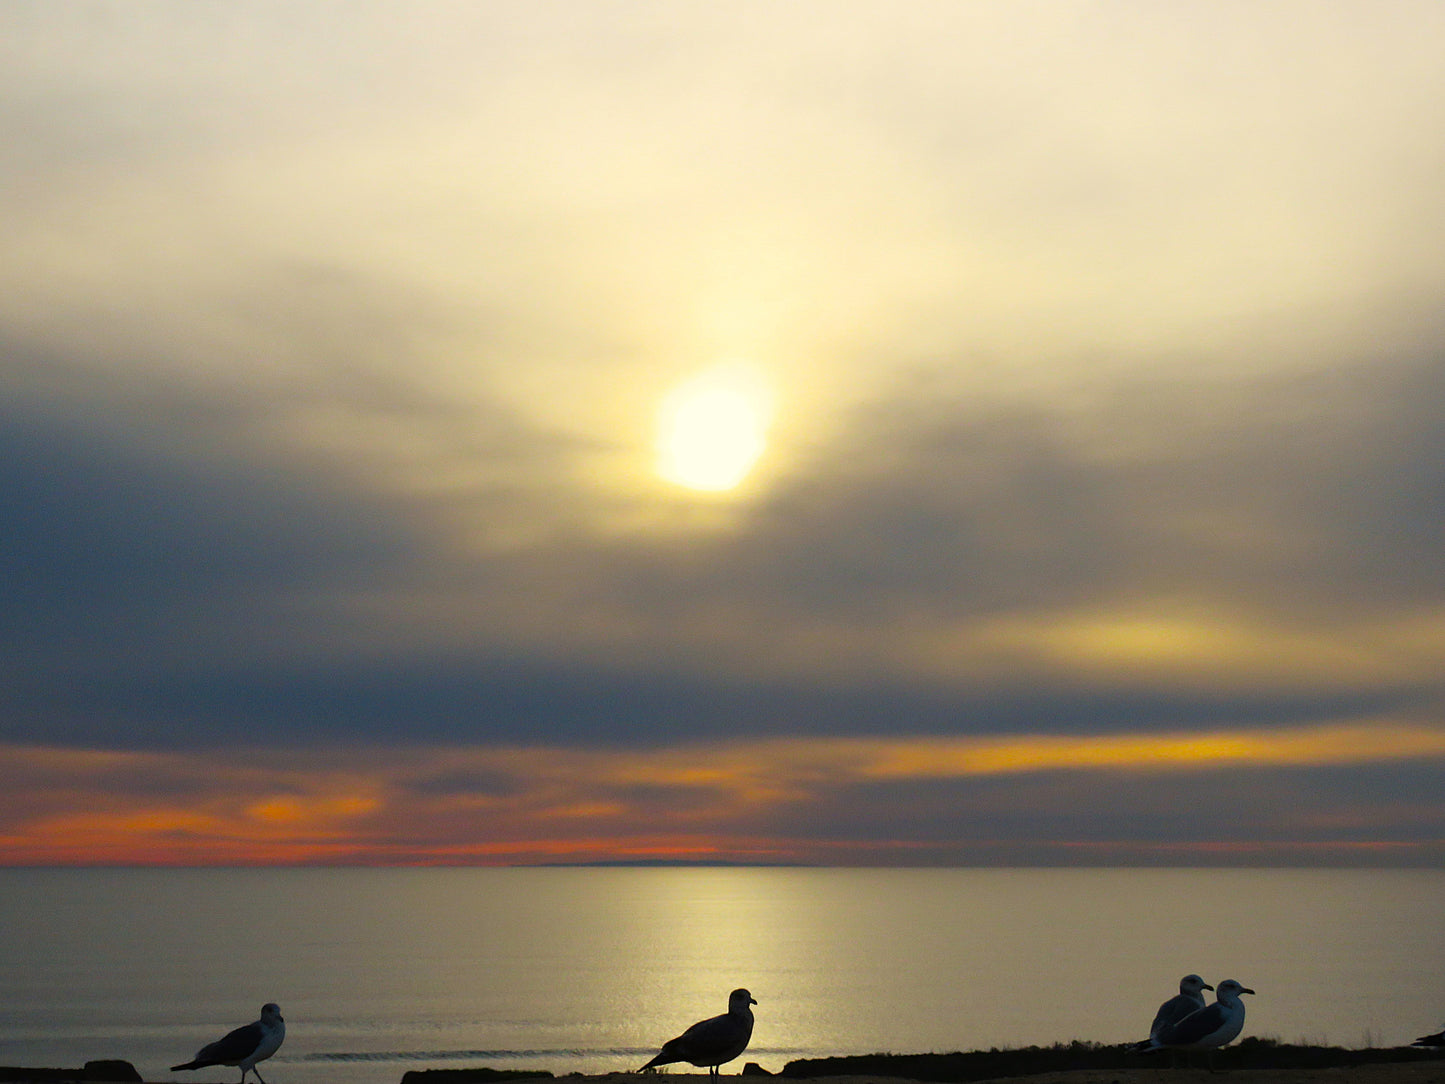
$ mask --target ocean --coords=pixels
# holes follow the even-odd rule
[[[1425,870],[611,868],[425,869],[2,869],[0,875],[0,1065],[73,1066],[104,1057],[130,1060],[148,1081],[235,1082],[238,1069],[172,1073],[167,1069],[276,1000],[288,1021],[285,1046],[260,1068],[269,1084],[397,1084],[408,1069],[492,1066],[592,1073],[636,1068],[689,1023],[724,1011],[729,990],[746,985],[758,1001],[752,1046],[728,1071],[752,1060],[775,1072],[796,1058],[872,1052],[921,1053],[1085,1040],[1109,1043],[1144,1038],[1155,1008],[1191,970],[1216,983],[1230,976],[1253,988],[1244,1035],[1352,1047],[1400,1045],[1445,1023],[1445,872]]]

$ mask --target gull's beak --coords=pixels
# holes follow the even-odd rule
[[[1240,993],[1245,994],[1249,994],[1253,995],[1256,993],[1253,989],[1247,988],[1240,988]]]
[[[1213,991],[1216,988],[1212,985],[1207,983],[1202,984],[1202,989]]]
[[[750,997],[749,1002],[749,1003],[755,1005],[759,1003],[755,999]]]

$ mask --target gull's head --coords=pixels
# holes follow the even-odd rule
[[[1218,984],[1217,995],[1220,1000],[1235,1000],[1241,994],[1255,994],[1255,991],[1244,986],[1235,979],[1227,979]]]
[[[1180,980],[1179,987],[1181,993],[1189,995],[1196,995],[1205,990],[1211,990],[1215,988],[1206,982],[1198,974],[1190,974],[1185,976]]]
[[[749,1005],[758,1004],[746,988],[738,988],[731,992],[729,999],[729,1011],[746,1010]]]
[[[282,1021],[283,1019],[280,1012],[279,1005],[275,1003],[267,1003],[262,1006],[261,1013],[262,1019],[270,1021]]]

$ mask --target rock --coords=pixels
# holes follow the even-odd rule
[[[403,1075],[401,1084],[497,1084],[502,1081],[521,1080],[552,1079],[554,1075],[551,1071],[501,1070],[484,1067],[471,1068],[412,1070]]]
[[[139,1084],[144,1079],[130,1062],[117,1059],[103,1059],[86,1062],[83,1068],[73,1069],[52,1068],[0,1067],[0,1080],[17,1084],[70,1084],[74,1082],[93,1082],[97,1084]]]
[[[88,1081],[107,1082],[120,1082],[120,1084],[138,1084],[144,1079],[130,1062],[118,1059],[89,1060],[84,1066],[84,1079]]]

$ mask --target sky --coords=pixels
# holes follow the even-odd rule
[[[638,0],[464,3],[9,0],[0,24],[0,864],[502,864],[687,861],[880,865],[1445,865],[1445,142],[1445,6],[1423,2],[1056,0],[681,4]]]

